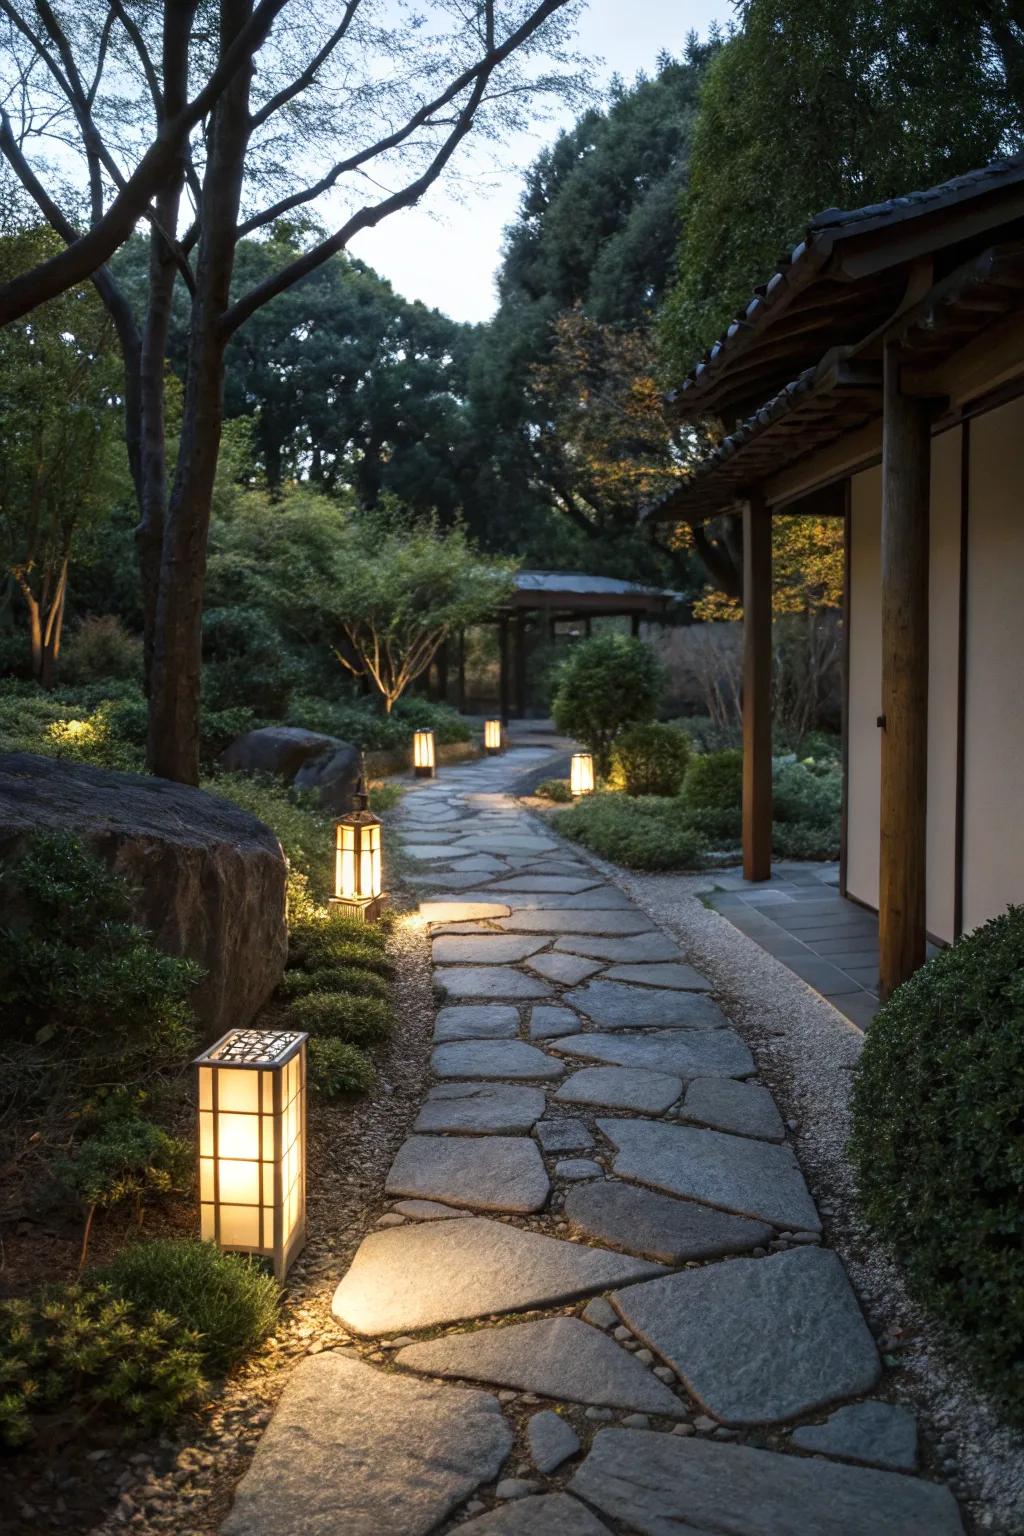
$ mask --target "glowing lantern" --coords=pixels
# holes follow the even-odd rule
[[[233,1029],[198,1057],[200,1232],[223,1249],[271,1257],[277,1279],[283,1280],[294,1257],[305,1242],[306,1101],[306,1033]]]
[[[413,750],[414,772],[416,777],[435,777],[435,742],[434,731],[427,729],[415,731],[413,737]]]
[[[490,719],[485,721],[484,728],[484,743],[485,751],[489,754],[499,754],[502,749],[502,724],[500,719]]]
[[[593,757],[588,753],[577,753],[572,756],[571,762],[570,783],[571,794],[575,797],[586,795],[595,792]]]
[[[378,918],[385,899],[382,895],[381,822],[369,809],[364,779],[361,775],[357,788],[355,809],[335,821],[336,852],[335,857],[335,894],[329,903],[346,915],[365,921],[373,921]]]

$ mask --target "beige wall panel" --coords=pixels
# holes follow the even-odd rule
[[[851,478],[850,539],[848,760],[846,885],[848,895],[877,908],[879,885],[880,733],[876,722],[881,709],[880,533],[881,521],[881,469],[876,467],[859,473]]]
[[[960,533],[961,480],[961,431],[958,427],[933,439],[930,545],[928,779],[926,920],[928,933],[949,943],[954,938],[956,770]]]
[[[967,582],[967,627],[963,879],[965,932],[1000,912],[1010,903],[1024,901],[1024,400],[1017,400],[972,420],[970,431],[970,491]]]

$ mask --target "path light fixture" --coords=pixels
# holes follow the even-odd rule
[[[593,793],[595,788],[594,767],[592,753],[576,753],[572,755],[570,775],[570,790],[573,797],[579,797]]]
[[[487,719],[484,724],[484,748],[488,755],[496,755],[501,753],[503,747],[502,734],[502,723],[500,719]]]
[[[382,822],[369,810],[364,771],[360,775],[356,792],[354,810],[335,820],[335,894],[328,904],[343,915],[367,922],[375,921],[379,918],[386,899],[382,893]]]
[[[436,774],[435,736],[433,730],[423,729],[414,731],[413,740],[413,759],[415,777],[433,778]]]
[[[223,1249],[271,1258],[275,1275],[280,1282],[305,1241],[306,1109],[306,1033],[295,1031],[232,1029],[195,1060],[198,1076],[200,1235]]]

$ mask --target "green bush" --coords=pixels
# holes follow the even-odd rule
[[[534,791],[535,795],[555,803],[570,803],[573,798],[568,780],[562,779],[549,779],[541,782]]]
[[[582,641],[574,647],[560,669],[551,711],[557,730],[582,742],[593,752],[599,773],[607,774],[612,742],[627,726],[654,719],[664,683],[664,672],[652,649],[639,640],[612,633]]]
[[[388,994],[388,982],[379,972],[363,967],[358,961],[354,964],[324,967],[314,970],[291,968],[285,972],[278,990],[286,998],[294,999],[317,992],[343,991],[360,995],[386,998]]]
[[[689,739],[693,752],[704,754],[740,746],[742,739],[742,727],[739,719],[727,722],[716,721],[707,715],[688,715],[674,719],[669,723],[684,731]]]
[[[312,1035],[328,1035],[353,1045],[366,1046],[376,1044],[389,1036],[393,1023],[393,1014],[388,1001],[377,997],[361,996],[335,991],[310,993],[295,1000],[290,1008],[290,1022],[295,1028],[307,1031]]]
[[[692,826],[711,842],[733,842],[739,839],[742,829],[742,751],[738,749],[723,750],[695,756],[691,759],[683,785],[682,795]]]
[[[323,900],[334,891],[334,842],[331,817],[321,809],[312,796],[293,791],[269,777],[217,771],[203,781],[202,787],[209,792],[228,800],[253,814],[268,825],[278,838],[288,858],[291,871],[308,879],[312,896]]]
[[[245,706],[261,718],[281,718],[286,713],[299,670],[265,611],[247,606],[210,607],[203,615],[203,705],[217,711]]]
[[[359,1049],[336,1038],[328,1036],[310,1039],[308,1046],[308,1069],[310,1085],[326,1099],[353,1096],[367,1092],[374,1083],[375,1071],[370,1059]]]
[[[0,1441],[12,1447],[27,1443],[46,1421],[58,1418],[77,1428],[100,1417],[127,1438],[165,1427],[203,1396],[206,1389],[198,1340],[170,1313],[137,1308],[104,1286],[90,1284],[51,1289],[32,1300],[0,1301]]]
[[[896,1247],[914,1293],[961,1332],[963,1344],[1018,1421],[1024,1422],[1024,1201],[1024,908],[1014,907],[934,957],[887,1000],[868,1032],[854,1082],[852,1153],[865,1212],[878,1231]]]
[[[842,790],[842,769],[837,762],[827,761],[822,763],[785,762],[776,766],[773,775],[773,849],[777,856],[786,858],[829,859],[838,857],[839,849]]]
[[[105,683],[114,678],[139,681],[142,673],[142,642],[140,637],[130,634],[116,615],[102,615],[85,618],[70,637],[61,657],[61,677],[76,683]]]
[[[332,701],[305,694],[292,697],[287,714],[289,724],[335,736],[367,751],[404,751],[410,744],[415,729],[433,729],[439,746],[471,740],[472,732],[466,721],[452,707],[415,696],[404,697],[397,702],[391,715],[384,715],[376,705],[368,701]]]
[[[392,968],[386,952],[386,935],[378,924],[366,924],[359,920],[322,913],[308,916],[292,925],[289,932],[289,968],[298,967],[313,971],[344,965],[356,965],[388,976]]]
[[[649,723],[630,727],[617,737],[612,747],[610,783],[614,789],[621,789],[631,796],[675,796],[680,790],[690,757],[690,741],[683,732],[669,725]]]
[[[58,1177],[89,1207],[107,1207],[130,1199],[137,1207],[152,1195],[187,1191],[193,1181],[194,1153],[192,1143],[172,1136],[141,1114],[124,1098],[99,1116],[92,1131],[79,1143],[73,1156],[58,1166]]]
[[[570,839],[582,844],[608,860],[638,869],[695,869],[701,867],[706,845],[701,835],[690,824],[680,800],[661,797],[633,798],[614,793],[593,795],[559,816],[557,829]]]
[[[151,1309],[172,1314],[196,1337],[207,1368],[218,1375],[226,1371],[270,1334],[278,1321],[280,1286],[258,1263],[242,1256],[220,1252],[213,1244],[195,1239],[174,1238],[135,1243],[123,1250],[99,1278],[141,1311]]]

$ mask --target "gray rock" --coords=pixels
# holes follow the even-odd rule
[[[668,1073],[686,1081],[705,1076],[744,1077],[754,1072],[753,1059],[744,1041],[733,1030],[724,1029],[712,1031],[665,1031],[655,1037],[586,1033],[556,1044],[555,1048],[564,1055],[610,1064]]]
[[[914,1414],[901,1407],[874,1400],[844,1406],[832,1414],[823,1424],[799,1427],[792,1434],[792,1444],[803,1450],[893,1470],[911,1472],[917,1468],[917,1423]]]
[[[645,1536],[698,1536],[806,1536],[963,1536],[963,1527],[953,1496],[939,1485],[894,1473],[860,1468],[672,1434],[607,1429],[600,1433],[568,1488],[612,1519]]]
[[[566,1004],[580,1011],[604,1029],[714,1029],[726,1025],[725,1015],[713,1000],[703,995],[632,987],[622,983],[598,979],[564,995]]]
[[[541,1485],[529,1480],[518,1478],[506,1478],[499,1481],[495,1489],[495,1495],[496,1499],[508,1501],[520,1499],[538,1493]]]
[[[658,931],[652,931],[629,937],[565,936],[559,939],[555,946],[556,951],[576,954],[611,962],[632,963],[654,963],[679,960],[680,952],[676,944]]]
[[[569,1009],[559,1006],[542,1004],[532,1008],[530,1015],[529,1032],[531,1039],[550,1039],[580,1032],[582,1026],[579,1017]]]
[[[584,1320],[593,1325],[604,1329],[611,1328],[618,1323],[618,1317],[610,1303],[604,1297],[595,1297],[584,1308],[582,1314]]]
[[[413,1199],[396,1202],[394,1210],[407,1218],[419,1220],[442,1220],[463,1217],[465,1213],[461,1209],[450,1207],[434,1201]]]
[[[412,1135],[401,1145],[385,1182],[385,1194],[435,1199],[443,1203],[479,1209],[523,1214],[538,1210],[545,1203],[550,1187],[537,1146],[529,1137],[495,1136],[476,1137]]]
[[[559,1413],[549,1410],[544,1410],[531,1416],[526,1426],[526,1435],[531,1457],[538,1471],[548,1475],[580,1450],[580,1440],[570,1424]]]
[[[609,1536],[608,1528],[580,1503],[564,1494],[557,1493],[523,1499],[477,1517],[457,1527],[458,1533],[470,1533],[474,1536]]]
[[[669,963],[630,963],[617,965],[608,970],[607,979],[619,982],[671,989],[703,992],[713,990],[710,981],[688,964],[667,962]]]
[[[673,1368],[703,1407],[718,1420],[732,1426],[780,1423],[839,1400],[871,1390],[881,1373],[878,1353],[838,1256],[831,1250],[803,1248],[760,1259],[739,1259],[684,1272],[616,1293],[612,1301],[628,1325]]]
[[[575,1158],[562,1160],[555,1164],[554,1171],[556,1178],[566,1181],[580,1181],[604,1177],[604,1171],[600,1164],[590,1159]]]
[[[783,1141],[785,1133],[782,1121],[770,1092],[761,1085],[711,1077],[694,1080],[688,1087],[682,1109],[682,1118],[695,1121],[718,1130],[754,1138],[777,1142]]]
[[[534,1132],[544,1151],[550,1153],[590,1149],[594,1144],[594,1138],[582,1121],[567,1118],[558,1120],[541,1120],[534,1126]]]
[[[441,967],[434,971],[434,982],[448,995],[454,997],[521,998],[534,998],[549,996],[552,988],[545,981],[509,967],[489,965],[469,967]]]
[[[561,1077],[565,1066],[536,1047],[520,1041],[503,1041],[470,1041],[438,1046],[432,1057],[432,1068],[439,1077],[458,1079],[490,1078],[495,1079],[551,1080]]]
[[[653,925],[645,915],[635,910],[600,911],[578,909],[545,912],[521,910],[500,922],[501,930],[509,932],[555,934],[628,935],[652,931]]]
[[[396,1536],[427,1536],[478,1488],[494,1479],[511,1448],[513,1438],[494,1397],[488,1393],[427,1383],[379,1371],[334,1352],[305,1357],[293,1371],[249,1469],[236,1490],[233,1507],[221,1529],[228,1536],[322,1536],[343,1530],[346,1536],[379,1536],[384,1529]]]
[[[595,874],[588,878],[558,876],[549,874],[525,874],[495,883],[492,889],[513,892],[537,894],[554,893],[569,894],[586,891],[598,886],[602,883]]]
[[[515,964],[527,958],[543,948],[544,940],[514,935],[491,934],[479,936],[435,938],[431,947],[434,964],[479,965],[494,965]]]
[[[434,1040],[438,1043],[468,1039],[513,1038],[518,1032],[519,1017],[516,1008],[510,1005],[449,1005],[439,1011],[435,1021]]]
[[[237,738],[220,755],[220,765],[231,771],[277,777],[299,789],[315,792],[324,808],[341,814],[352,809],[360,770],[360,755],[357,749],[337,737],[287,726],[275,725],[251,731]]]
[[[436,1085],[428,1094],[413,1128],[417,1133],[434,1133],[511,1134],[530,1131],[545,1110],[545,1097],[542,1090],[523,1085],[500,1083],[453,1082]]]
[[[603,968],[602,963],[582,957],[553,953],[538,954],[529,961],[529,968],[551,981],[566,985],[575,985]]]
[[[772,1232],[771,1226],[613,1180],[569,1191],[563,1213],[578,1233],[672,1265],[746,1251],[768,1242]]]
[[[754,1141],[717,1132],[648,1121],[614,1119],[598,1121],[598,1128],[618,1149],[613,1169],[621,1177],[746,1216],[770,1222],[778,1228],[820,1231],[820,1220],[792,1150],[787,1146]]]
[[[645,1114],[661,1114],[680,1097],[683,1085],[679,1077],[636,1068],[608,1066],[584,1068],[572,1074],[557,1091],[554,1097],[557,1102],[594,1105],[630,1110]]]
[[[664,1272],[661,1266],[535,1233],[483,1218],[465,1217],[459,1220],[423,1223],[372,1233],[365,1238],[335,1294],[332,1309],[343,1325],[360,1334],[376,1335],[406,1332],[518,1309],[551,1306]]]
[[[645,1411],[678,1417],[684,1412],[680,1400],[662,1383],[604,1333],[574,1317],[557,1317],[455,1334],[405,1347],[395,1356],[398,1364],[425,1374],[469,1379],[584,1404]]]

